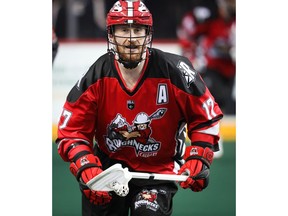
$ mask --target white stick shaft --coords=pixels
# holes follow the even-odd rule
[[[186,175],[182,175],[164,174],[148,173],[134,172],[130,172],[131,175],[132,173],[132,178],[139,179],[147,179],[160,180],[177,181],[187,181],[185,180],[189,177]]]

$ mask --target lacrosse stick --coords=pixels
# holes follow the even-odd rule
[[[137,179],[148,179],[157,180],[180,181],[185,181],[189,177],[186,175],[160,174],[153,173],[149,173],[133,172],[128,171],[128,168],[122,168],[121,164],[115,164],[104,171],[89,181],[88,181],[86,185],[92,190],[97,191],[113,191],[118,195],[123,197],[127,195],[129,191],[128,183],[132,178]]]

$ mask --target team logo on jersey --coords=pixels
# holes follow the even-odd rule
[[[195,71],[188,66],[185,62],[181,61],[179,61],[177,65],[177,66],[181,72],[183,77],[185,78],[187,85],[188,89],[190,87],[191,83],[195,82],[196,78],[196,71]]]
[[[150,209],[156,212],[159,208],[159,205],[157,201],[157,196],[160,191],[159,192],[155,189],[150,190],[144,189],[136,196],[136,200],[134,204],[134,206],[135,210],[140,207],[142,206],[146,206],[147,209]]]
[[[117,116],[113,119],[111,123],[107,129],[108,135],[105,137],[107,149],[112,152],[116,152],[120,149],[126,147],[131,147],[135,149],[136,156],[147,157],[156,156],[161,147],[161,143],[149,136],[152,134],[152,130],[150,126],[152,120],[158,119],[162,118],[167,110],[166,108],[159,108],[159,109],[149,116],[149,115],[144,112],[138,113],[135,118],[131,126],[121,114],[117,114]]]

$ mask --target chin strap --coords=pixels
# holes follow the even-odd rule
[[[131,62],[123,61],[123,60],[119,58],[118,60],[125,68],[129,69],[133,69],[137,67],[142,60],[142,59],[139,61]]]

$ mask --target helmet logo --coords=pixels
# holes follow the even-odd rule
[[[148,12],[149,11],[145,5],[144,5],[141,1],[139,6],[138,11],[143,12]]]
[[[115,3],[111,11],[114,12],[121,12],[122,11],[122,7],[119,1]]]

